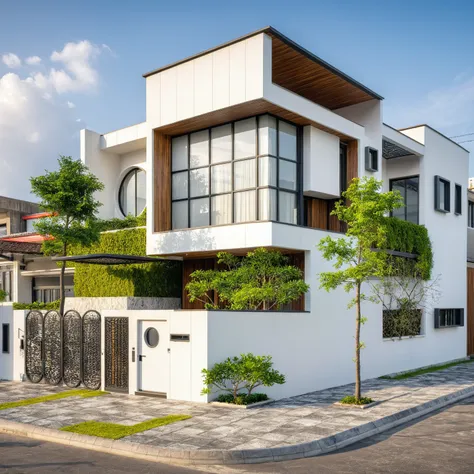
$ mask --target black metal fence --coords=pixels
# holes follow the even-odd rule
[[[56,310],[49,311],[44,315],[39,311],[33,310],[27,314],[25,324],[25,372],[28,379],[34,383],[39,383],[44,379],[47,384],[57,385],[62,382],[72,388],[78,387],[81,383],[89,389],[99,389],[101,384],[101,315],[95,311],[87,311],[82,318],[78,311],[71,310],[65,313],[62,318]]]

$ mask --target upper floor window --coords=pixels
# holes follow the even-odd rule
[[[458,184],[455,184],[455,209],[454,211],[456,215],[462,215],[462,186]]]
[[[262,115],[177,137],[172,139],[172,228],[177,229],[265,220],[271,220],[294,224],[298,223],[299,162],[298,164],[297,126],[269,115]]]
[[[119,192],[119,202],[121,211],[125,217],[130,214],[134,216],[137,216],[142,213],[146,205],[146,173],[141,169],[135,168],[127,173],[121,184]]]
[[[451,188],[450,181],[443,178],[439,176],[434,176],[435,196],[435,210],[440,212],[449,213],[451,209],[451,199],[450,192]]]
[[[468,227],[473,228],[474,228],[474,202],[470,201],[468,203]]]
[[[391,216],[417,224],[419,221],[419,177],[417,176],[410,177],[400,178],[390,180],[390,190],[394,191],[398,190],[403,198],[404,206],[393,210]]]
[[[0,237],[8,235],[7,234],[7,224],[0,224]]]

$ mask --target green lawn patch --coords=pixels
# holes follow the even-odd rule
[[[429,367],[415,370],[401,374],[396,375],[392,376],[383,376],[379,379],[394,380],[401,380],[438,371],[462,364],[474,362],[474,360],[469,359],[437,366]]]
[[[85,389],[79,389],[75,390],[68,390],[66,391],[44,396],[16,401],[8,402],[0,404],[0,410],[3,410],[20,407],[46,402],[53,401],[61,399],[75,396],[79,396],[83,398],[88,398],[92,397],[101,396],[106,394],[109,392],[100,391],[96,391]]]
[[[189,415],[170,415],[160,418],[156,418],[130,426],[112,423],[92,421],[88,421],[81,423],[61,428],[61,431],[64,431],[116,440],[128,436],[162,426],[185,420],[192,417]]]

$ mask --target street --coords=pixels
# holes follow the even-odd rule
[[[198,469],[172,466],[111,455],[15,436],[0,434],[0,472],[11,473],[51,473],[55,472],[82,473],[146,473],[181,474],[202,472],[215,473],[290,473],[294,474],[313,473],[441,473],[474,473],[474,397],[439,411],[420,420],[365,440],[335,453],[313,458],[276,463],[260,464],[240,466],[227,466],[203,467]]]

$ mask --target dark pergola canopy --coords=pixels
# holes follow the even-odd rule
[[[159,262],[164,260],[164,259],[153,257],[140,256],[116,254],[92,254],[88,255],[83,255],[60,257],[53,257],[52,260],[59,262],[72,262],[84,264],[113,265],[134,264]]]
[[[383,149],[382,154],[383,158],[388,159],[392,159],[412,155],[413,153],[387,140],[383,140]]]

